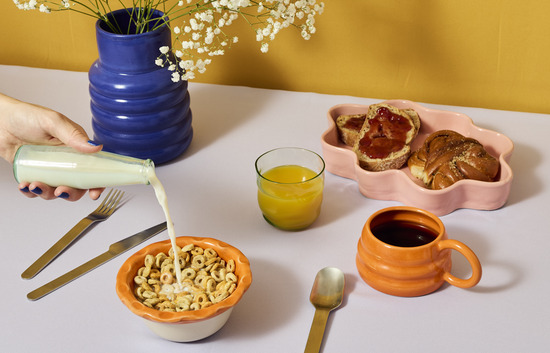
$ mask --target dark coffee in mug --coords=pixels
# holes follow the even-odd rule
[[[403,247],[415,247],[427,244],[433,241],[437,238],[438,234],[431,229],[421,224],[404,221],[388,221],[372,227],[371,231],[374,236],[383,242],[394,246]]]

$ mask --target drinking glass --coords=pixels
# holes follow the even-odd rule
[[[303,148],[291,147],[284,147],[268,151],[257,158],[255,165],[257,175],[258,197],[259,206],[266,221],[275,227],[285,230],[301,230],[310,226],[318,217],[320,213],[323,195],[325,163],[321,156],[314,152]]]

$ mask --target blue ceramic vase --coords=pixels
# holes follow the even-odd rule
[[[190,105],[190,98],[187,88],[187,80],[174,83],[171,79],[171,72],[155,64],[161,46],[171,46],[171,32],[169,26],[163,26],[153,31],[139,34],[114,34],[103,21],[99,20],[96,24],[96,35],[99,57],[89,69],[89,88],[91,99],[92,125],[94,133],[94,141],[104,145],[104,150],[143,159],[152,159],[155,164],[162,164],[180,156],[188,147],[193,137],[192,116]],[[126,10],[122,9],[107,15],[113,18],[122,26],[128,26],[130,17]],[[161,12],[155,11],[153,17],[158,18],[162,16]]]

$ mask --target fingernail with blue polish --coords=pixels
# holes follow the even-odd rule
[[[101,145],[91,140],[89,140],[88,143],[89,144],[93,146],[98,146]]]
[[[43,191],[38,187],[35,187],[35,188],[31,190],[31,192],[38,195],[42,194]]]
[[[25,187],[20,189],[20,191],[25,192],[25,193],[29,192],[29,188],[27,186]]]
[[[69,198],[69,194],[66,192],[61,193],[58,197],[59,198],[65,199]]]

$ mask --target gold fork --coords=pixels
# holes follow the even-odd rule
[[[124,192],[115,189],[111,189],[99,207],[79,222],[28,268],[22,273],[21,278],[28,279],[32,278],[48,265],[52,261],[65,249],[78,238],[79,235],[94,223],[104,221],[112,215],[121,201]]]

